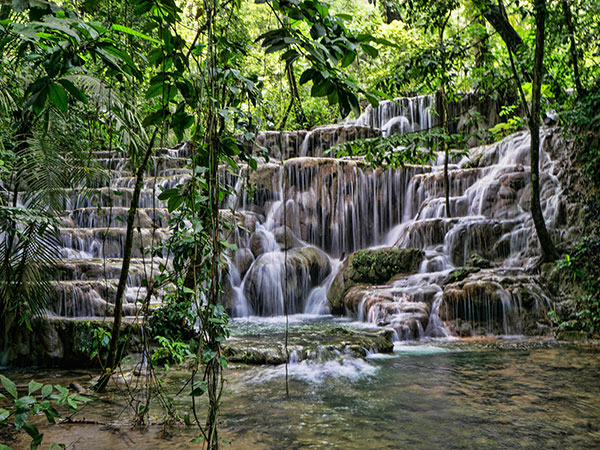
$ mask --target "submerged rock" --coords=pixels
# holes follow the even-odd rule
[[[365,357],[369,352],[386,353],[393,353],[393,332],[389,329],[378,331],[371,331],[355,330],[339,326],[335,326],[318,332],[290,332],[288,336],[288,351],[291,359],[296,362],[304,360],[325,360],[338,358],[345,353],[357,357]],[[268,340],[263,336],[255,335],[235,336],[226,341],[223,345],[223,352],[229,362],[253,365],[277,365],[289,362],[284,343],[285,335],[280,333],[278,334],[270,334]]]

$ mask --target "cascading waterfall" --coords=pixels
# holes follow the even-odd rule
[[[234,316],[275,316],[287,313],[324,314],[328,312],[327,291],[346,257],[358,249],[389,247],[422,249],[425,255],[417,274],[401,277],[381,286],[363,286],[355,310],[348,309],[358,319],[393,328],[398,339],[437,337],[475,332],[507,334],[530,332],[523,324],[524,304],[535,307],[542,315],[549,299],[522,267],[538,253],[529,207],[528,133],[520,132],[492,145],[472,149],[469,156],[452,162],[450,169],[451,218],[445,217],[443,168],[441,159],[427,166],[409,166],[395,170],[373,170],[356,158],[335,158],[326,150],[348,140],[426,129],[435,125],[432,95],[384,102],[377,108],[369,107],[356,121],[301,131],[259,133],[254,151],[259,160],[258,170],[252,171],[242,165],[238,175],[223,171],[221,177],[234,191],[224,202],[222,216],[238,224],[227,238],[239,248],[232,256],[225,282],[225,304]],[[85,196],[75,190],[68,192],[61,236],[64,260],[60,280],[55,282],[58,300],[52,308],[56,314],[70,316],[101,316],[109,313],[120,269],[126,210],[132,195],[134,179],[125,159],[101,153],[97,162],[112,172],[108,185],[99,187],[95,196]],[[163,151],[153,161],[152,169],[142,192],[125,313],[134,314],[146,292],[141,283],[151,269],[141,250],[168,237],[166,210],[156,197],[160,191],[155,185],[170,189],[190,176],[186,145]],[[544,145],[541,164],[542,205],[549,228],[558,231],[564,225],[559,183],[551,145]],[[453,269],[470,264],[474,256],[489,263],[459,282],[447,281]],[[544,141],[551,139],[552,131],[545,131]],[[270,163],[260,159],[267,153]]]

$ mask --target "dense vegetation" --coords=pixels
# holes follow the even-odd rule
[[[177,187],[163,191],[160,197],[168,205],[170,240],[147,252],[150,257],[168,253],[173,262],[149,280],[144,322],[148,319],[147,343],[159,348],[151,359],[157,371],[164,364],[191,360],[190,396],[208,396],[208,411],[203,421],[193,412],[200,436],[211,447],[218,447],[217,418],[226,362],[220,343],[228,337],[227,316],[222,305],[220,280],[229,243],[222,239],[222,231],[233,226],[218,215],[223,193],[232,187],[222,185],[218,176],[219,165],[257,167],[251,149],[258,130],[304,129],[340,121],[381,100],[406,95],[438,93],[440,127],[417,134],[359,141],[338,149],[340,154],[363,155],[375,167],[427,162],[436,149],[446,154],[446,176],[450,155],[472,138],[487,143],[525,126],[532,131],[532,158],[539,152],[539,124],[549,111],[574,139],[578,164],[593,191],[576,200],[586,204],[586,238],[572,250],[550,240],[533,187],[532,210],[545,262],[559,258],[558,248],[571,254],[561,263],[583,287],[575,326],[595,336],[600,330],[600,287],[597,281],[600,196],[600,114],[600,1],[560,0],[511,1],[469,0],[365,2],[361,0],[335,0],[329,3],[312,0],[222,1],[218,0],[42,1],[17,0],[0,3],[0,329],[0,348],[8,345],[15,327],[29,326],[55,294],[51,283],[61,251],[57,235],[66,190],[76,188],[93,197],[96,184],[108,174],[93,161],[97,151],[123,155],[130,159],[135,188],[127,216],[119,219],[127,228],[124,259],[116,294],[113,330],[95,334],[94,361],[101,361],[102,373],[97,388],[103,389],[119,364],[122,348],[121,313],[132,250],[136,211],[144,176],[158,149],[186,141],[192,150],[191,178]],[[449,117],[449,105],[468,93],[503,104],[503,122],[487,129],[475,109],[471,111],[469,132],[450,129],[458,117]],[[41,398],[20,407],[54,417],[43,386]],[[149,297],[159,291],[167,292],[163,307],[151,315]],[[155,392],[170,419],[179,415],[158,387]],[[23,427],[38,444],[39,435],[22,414],[16,427]],[[152,400],[150,395],[136,410],[142,422]],[[446,178],[446,214],[450,216],[448,185]],[[61,391],[56,401],[68,402],[68,394]],[[1,423],[10,417],[0,411]]]

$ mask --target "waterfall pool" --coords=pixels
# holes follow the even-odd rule
[[[349,357],[295,361],[289,364],[289,397],[285,391],[285,366],[265,366],[231,365],[225,374],[226,382],[220,419],[221,437],[229,442],[221,447],[236,449],[274,448],[332,448],[355,449],[408,448],[424,449],[447,448],[596,448],[600,446],[600,354],[598,346],[565,344],[548,339],[529,339],[508,336],[503,338],[422,341],[396,344],[392,354],[369,354],[366,359]],[[166,429],[160,425],[132,429],[131,397],[125,392],[123,384],[112,385],[109,391],[96,397],[72,418],[76,423],[55,425],[40,424],[45,435],[44,449],[54,442],[68,444],[77,449],[189,448],[196,429],[182,425]],[[68,385],[75,381],[86,387],[96,372],[33,370],[7,373],[23,388],[32,379],[45,383]],[[186,388],[177,396],[189,378],[189,371],[171,368],[163,386],[182,417],[191,413],[191,401]],[[282,320],[237,321],[232,334],[257,333],[268,339],[283,329]],[[315,317],[297,316],[290,320],[292,329],[312,332],[326,322]],[[158,408],[151,410],[150,420],[157,424],[162,418]],[[24,448],[29,442],[23,434],[13,448]]]

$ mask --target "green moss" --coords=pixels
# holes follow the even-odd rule
[[[571,330],[562,330],[557,333],[557,339],[565,341],[581,341],[586,340],[588,336],[585,331]]]
[[[423,258],[423,252],[418,249],[382,249],[378,250],[360,250],[351,255],[349,269],[350,267],[349,278],[356,283],[378,284],[388,282],[394,275],[413,273],[417,270],[419,265]]]

